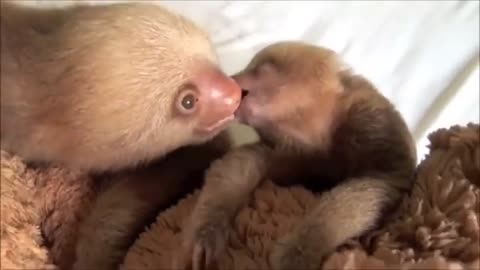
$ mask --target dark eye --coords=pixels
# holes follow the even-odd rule
[[[192,90],[188,89],[181,91],[177,99],[176,106],[179,111],[184,114],[189,114],[195,111],[197,106],[198,101],[198,97],[196,92]]]
[[[184,96],[181,102],[181,104],[185,109],[190,110],[194,108],[196,100],[195,96],[193,94],[189,94],[185,96]]]

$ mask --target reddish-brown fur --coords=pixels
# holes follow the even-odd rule
[[[262,141],[234,149],[212,164],[206,175],[206,183],[186,229],[183,246],[175,263],[181,266],[193,264],[194,269],[209,267],[216,257],[221,256],[230,221],[237,211],[248,199],[252,191],[262,179],[267,178],[283,183],[303,183],[310,187],[321,186],[335,186],[319,196],[317,205],[291,233],[278,240],[278,245],[271,253],[271,264],[274,269],[317,269],[328,254],[348,239],[360,235],[378,224],[383,212],[393,207],[403,193],[410,188],[416,163],[416,153],[412,137],[403,119],[393,106],[367,79],[355,74],[343,64],[338,56],[331,50],[299,42],[280,42],[267,47],[256,55],[245,70],[234,76],[242,88],[248,91],[237,112],[239,120],[255,128],[261,137]]]

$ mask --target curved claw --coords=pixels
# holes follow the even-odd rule
[[[205,270],[210,269],[211,265],[212,265],[214,256],[213,255],[213,251],[209,248],[201,244],[196,244],[193,251],[192,264],[192,269],[195,270]]]
[[[195,270],[202,270],[203,268],[201,267],[203,262],[204,262],[204,257],[205,249],[201,246],[203,245],[196,244],[193,250],[192,263],[192,269]]]
[[[188,244],[184,244],[178,256],[173,263],[174,269],[188,269],[190,266],[192,270],[206,270],[211,269],[214,262],[220,255],[223,251],[226,242],[225,235],[225,228],[216,226],[212,228],[211,226],[207,226],[202,229],[198,230],[195,237],[193,238],[186,239]]]
[[[213,260],[213,255],[211,250],[207,249],[206,251],[205,249],[205,256],[204,260],[205,266],[206,269],[210,269],[211,264],[212,266]]]

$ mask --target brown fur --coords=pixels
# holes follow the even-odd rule
[[[352,243],[341,247],[337,251],[355,247],[355,251],[335,252],[321,269],[337,270],[342,269],[357,270],[374,269],[391,270],[402,269],[455,270],[480,269],[479,237],[480,203],[480,127],[479,123],[440,129],[429,135],[430,151],[418,168],[413,189],[403,200],[398,212],[392,213],[388,222],[377,231],[369,233],[357,244]],[[72,210],[82,212],[83,204],[70,199],[88,197],[91,192],[81,174],[76,182],[72,173],[62,174],[61,170],[49,168],[35,169],[29,168],[18,158],[2,151],[1,162],[1,219],[2,227],[0,269],[55,269],[54,265],[48,265],[47,250],[42,244],[42,239],[48,239],[47,247],[52,243],[69,243],[64,237],[74,237],[74,229],[65,228],[66,234],[57,231],[75,224],[69,222]],[[226,255],[220,258],[219,269],[269,269],[268,256],[277,239],[290,231],[315,204],[317,195],[301,186],[286,188],[265,181],[255,192],[247,207],[242,208],[235,220],[233,231],[229,235]],[[145,230],[131,247],[120,269],[130,270],[135,269],[150,270],[170,269],[172,257],[177,254],[184,222],[188,219],[200,192],[195,192],[171,208],[161,212],[153,224],[145,223]],[[51,257],[62,257],[67,248],[51,248]],[[50,187],[46,193],[35,184],[47,180]],[[45,230],[42,238],[39,233],[40,226],[46,222],[52,230]],[[46,215],[38,215],[38,206],[47,206]],[[65,184],[70,182],[79,184],[74,188]],[[37,201],[35,193],[42,199]],[[83,183],[85,188],[78,188]]]
[[[240,89],[218,68],[216,55],[207,34],[187,19],[170,12],[157,5],[130,3],[90,6],[85,5],[45,10],[23,7],[2,0],[1,11],[1,138],[2,149],[19,155],[30,162],[51,162],[91,171],[117,170],[145,163],[185,145],[202,143],[214,137],[224,127],[226,116],[232,116],[240,98]],[[186,91],[193,91],[198,98],[196,110],[189,114],[178,110],[178,99]],[[203,129],[218,127],[208,131]]]
[[[364,78],[345,68],[335,53],[327,49],[297,42],[280,42],[266,48],[258,53],[244,71],[234,77],[241,87],[248,91],[237,112],[239,119],[255,128],[263,140],[258,143],[243,146],[230,152],[223,158],[213,163],[206,176],[206,182],[185,233],[184,245],[177,262],[181,264],[193,264],[194,269],[211,266],[212,261],[223,253],[230,220],[246,201],[259,182],[266,177],[278,182],[304,183],[311,186],[336,185],[332,189],[319,196],[315,206],[305,217],[299,226],[279,240],[271,255],[271,263],[274,269],[315,269],[321,264],[325,256],[347,240],[374,228],[379,222],[383,212],[391,209],[411,186],[416,162],[416,153],[413,140],[403,119],[390,102],[384,97]]]
[[[76,249],[76,259],[73,269],[117,269],[118,265],[128,249],[149,218],[153,218],[159,210],[171,206],[177,199],[201,185],[202,174],[212,161],[221,157],[229,147],[231,143],[226,133],[222,133],[212,141],[202,145],[185,147],[170,154],[165,158],[145,167],[110,174],[102,175],[102,182],[112,183],[99,197],[87,219],[81,224],[79,240]]]
[[[214,139],[213,144],[223,141],[220,133],[231,120],[240,100],[240,87],[219,69],[215,52],[207,34],[190,21],[157,5],[141,3],[128,3],[92,6],[84,5],[50,9],[35,9],[1,1],[1,143],[2,149],[18,155],[30,163],[47,163],[95,174],[97,184],[114,186],[94,203],[91,214],[71,212],[65,223],[75,225],[55,227],[47,221],[41,228],[50,235],[69,235],[73,231],[63,228],[82,226],[77,251],[53,258],[63,268],[68,268],[72,260],[77,259],[76,268],[113,269],[137,231],[154,211],[200,183],[191,177],[208,166],[210,161],[219,157],[223,150],[206,142]],[[53,250],[71,250],[78,238],[67,237],[70,239],[49,243]],[[194,105],[190,110],[183,106],[183,96],[192,95]],[[70,198],[85,204],[85,210],[91,206],[89,198]],[[76,183],[68,183],[73,189]]]
[[[147,223],[162,209],[174,204],[177,199],[201,184],[201,174],[211,161],[220,157],[231,143],[226,133],[222,133],[212,141],[202,145],[182,148],[155,162],[149,166],[91,177],[83,173],[56,167],[29,168],[18,158],[2,151],[2,198],[2,223],[4,224],[2,237],[2,258],[1,262],[3,267],[47,269],[48,263],[61,269],[71,269],[73,262],[76,269],[116,269],[130,245]]]
[[[67,170],[63,168],[47,167],[42,169],[32,170],[36,175],[36,186],[39,213],[41,221],[39,225],[42,235],[43,245],[48,248],[51,261],[61,269],[68,269],[72,261],[75,257],[75,246],[77,242],[79,226],[88,214],[93,204],[95,198],[100,192],[98,183],[92,178],[82,172]]]
[[[354,239],[339,247],[318,270],[405,270],[409,269],[440,270],[467,270],[480,269],[479,239],[480,235],[480,188],[479,184],[480,162],[480,126],[472,124],[440,129],[429,135],[430,145],[430,152],[418,167],[412,190],[403,198],[398,211],[390,212],[386,221],[379,229],[368,233],[359,239]],[[316,205],[318,194],[300,186],[282,187],[269,181],[264,181],[254,192],[252,197],[236,216],[229,233],[226,252],[219,258],[217,268],[209,268],[223,270],[263,270],[272,269],[268,259],[270,252],[277,245],[276,241],[304,221],[303,217]],[[190,215],[202,191],[195,193],[183,199],[173,207],[159,214],[155,223],[150,225],[131,248],[121,269],[137,269],[148,270],[171,269],[171,259],[178,254],[178,245],[181,241],[185,222],[190,222]]]

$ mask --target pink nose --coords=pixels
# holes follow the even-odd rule
[[[216,69],[210,69],[198,76],[196,81],[202,101],[202,110],[200,124],[202,127],[207,128],[214,126],[220,122],[232,116],[240,104],[242,91],[239,86],[234,80],[227,76],[222,72]]]

